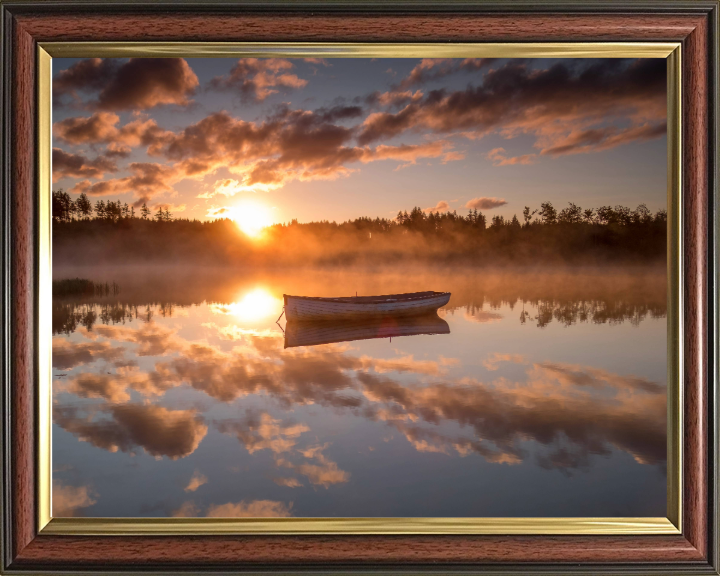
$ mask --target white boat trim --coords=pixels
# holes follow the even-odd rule
[[[449,292],[418,292],[420,293],[397,294],[363,297],[345,297],[327,298],[284,295],[285,313],[289,321],[304,320],[377,318],[387,316],[407,316],[427,314],[435,311],[448,303],[451,295]]]

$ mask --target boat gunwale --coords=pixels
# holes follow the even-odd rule
[[[333,303],[356,304],[360,305],[365,304],[378,304],[396,302],[406,302],[420,300],[428,300],[451,294],[450,292],[442,292],[429,291],[423,292],[358,297],[318,297],[298,296],[283,294],[285,304],[289,298],[291,298]],[[397,296],[404,296],[398,299]]]

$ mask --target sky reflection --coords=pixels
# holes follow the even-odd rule
[[[557,295],[557,278],[542,291],[496,305],[486,302],[504,291],[512,298],[517,288],[508,276],[486,289],[480,301],[473,276],[447,279],[457,290],[436,321],[447,325],[449,332],[289,347],[277,320],[287,284],[245,279],[253,284],[234,291],[234,300],[179,304],[159,303],[132,286],[116,300],[55,304],[53,440],[55,515],[124,516],[656,516],[664,515],[666,439],[665,317],[651,273],[620,298],[590,290],[586,301]],[[297,291],[310,289],[310,275],[295,279]],[[96,314],[94,323],[73,322],[76,315]],[[620,275],[607,285],[628,283]],[[103,314],[103,307],[124,312]]]

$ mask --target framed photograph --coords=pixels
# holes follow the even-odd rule
[[[245,3],[47,2],[3,1],[3,359],[3,474],[2,573],[217,572],[450,572],[719,573],[717,342],[717,2],[559,4]]]

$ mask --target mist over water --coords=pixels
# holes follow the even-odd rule
[[[54,277],[118,283],[118,294],[53,299],[53,503],[55,516],[295,516],[299,517],[650,516],[666,515],[666,275],[664,267],[532,268],[461,268],[423,267],[268,269],[217,267],[92,267],[55,267]],[[276,321],[282,310],[282,295],[361,296],[426,290],[449,291],[453,296],[432,323],[436,333],[289,347]]]

